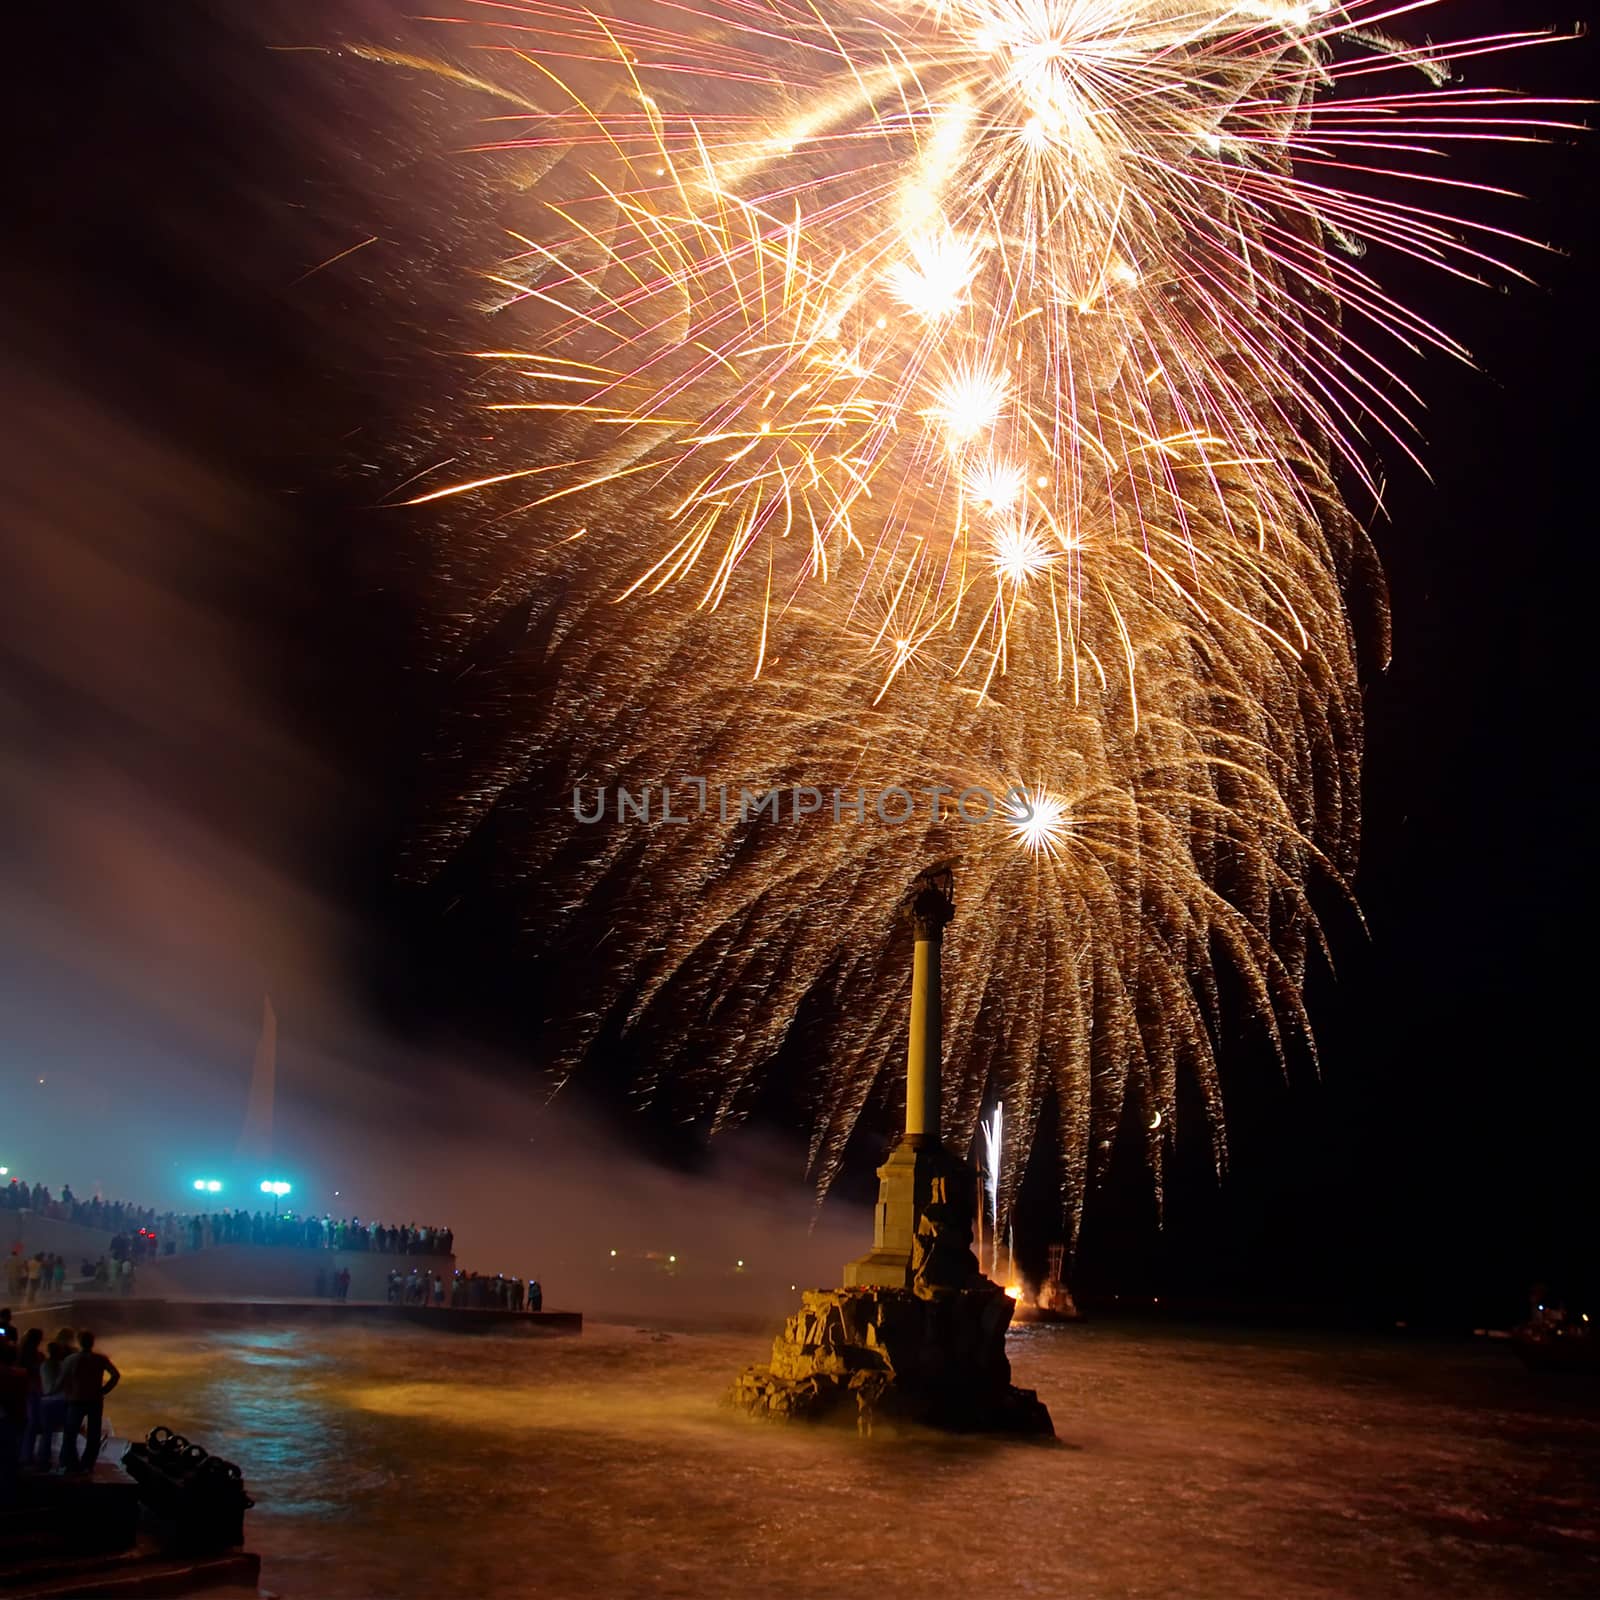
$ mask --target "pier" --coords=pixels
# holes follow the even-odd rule
[[[581,1335],[584,1314],[574,1311],[512,1312],[492,1308],[406,1305],[374,1300],[340,1301],[325,1299],[254,1297],[73,1297],[28,1308],[29,1313],[47,1321],[57,1317],[67,1323],[114,1331],[157,1331],[291,1323],[414,1326],[441,1333],[531,1337]]]
[[[257,1592],[261,1560],[256,1553],[237,1548],[188,1553],[168,1550],[145,1530],[137,1485],[119,1465],[103,1459],[83,1478],[24,1474],[15,1504],[0,1510],[0,1600],[149,1600],[207,1590],[243,1595]]]

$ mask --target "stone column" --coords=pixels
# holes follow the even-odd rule
[[[907,1092],[905,1134],[878,1170],[880,1184],[872,1251],[845,1267],[845,1285],[911,1288],[915,1279],[919,1228],[931,1210],[949,1238],[961,1230],[952,1223],[957,1214],[967,1219],[957,1253],[964,1256],[959,1268],[951,1267],[964,1284],[968,1275],[964,1254],[970,1243],[970,1196],[973,1179],[970,1168],[944,1150],[941,1141],[941,947],[943,931],[954,915],[950,873],[946,870],[921,874],[903,908],[914,934],[912,997],[907,1055]]]
[[[942,1102],[941,955],[943,930],[953,916],[953,902],[947,890],[930,880],[920,884],[908,909],[914,932],[913,975],[907,1061],[906,1137],[913,1142],[940,1143]]]

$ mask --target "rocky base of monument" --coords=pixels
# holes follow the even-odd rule
[[[1032,1391],[1014,1387],[1004,1343],[1014,1304],[1000,1288],[985,1281],[983,1287],[918,1294],[909,1289],[872,1286],[808,1292],[774,1344],[771,1363],[747,1369],[735,1382],[728,1401],[737,1408],[760,1419],[850,1422],[868,1436],[881,1424],[912,1423],[954,1431],[1054,1437],[1048,1410]]]

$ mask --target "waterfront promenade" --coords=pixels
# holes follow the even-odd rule
[[[437,1248],[454,1237],[447,1229],[363,1229],[353,1243],[337,1227],[318,1244],[305,1243],[294,1232],[264,1240],[203,1236],[197,1247],[143,1249],[129,1274],[112,1288],[93,1267],[97,1260],[103,1268],[118,1239],[104,1227],[13,1205],[0,1210],[0,1219],[10,1235],[10,1279],[0,1296],[18,1318],[59,1312],[66,1323],[123,1329],[245,1325],[263,1322],[351,1321],[394,1324],[417,1323],[447,1332],[577,1333],[583,1320],[579,1313],[520,1310],[525,1303],[541,1304],[537,1282],[458,1271],[455,1256]],[[70,1276],[36,1291],[24,1291],[24,1269],[33,1255],[64,1263]],[[378,1248],[372,1241],[399,1237],[406,1248]],[[75,1200],[71,1204],[80,1217],[88,1208]],[[131,1209],[112,1207],[114,1216]]]
[[[531,1337],[582,1334],[583,1313],[574,1311],[511,1312],[492,1308],[408,1305],[376,1300],[337,1301],[325,1299],[249,1296],[174,1297],[69,1295],[26,1308],[29,1316],[45,1324],[55,1321],[118,1331],[198,1330],[203,1328],[295,1324],[358,1324],[420,1327],[438,1333]]]

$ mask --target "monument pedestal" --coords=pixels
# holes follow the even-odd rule
[[[1053,1437],[1049,1412],[1033,1392],[1013,1387],[1004,1342],[1016,1303],[984,1275],[971,1249],[976,1172],[928,1135],[908,1135],[895,1146],[879,1171],[880,1188],[872,1251],[845,1267],[843,1289],[808,1291],[776,1340],[769,1364],[748,1369],[735,1381],[730,1402],[753,1417],[777,1420],[853,1420],[864,1435],[886,1422],[914,1423],[957,1431]]]
[[[1033,1392],[1013,1386],[1004,1342],[1015,1302],[985,1279],[983,1287],[920,1296],[909,1289],[871,1285],[804,1292],[801,1310],[791,1316],[774,1344],[770,1364],[749,1368],[735,1381],[729,1402],[755,1419],[853,1422],[867,1436],[885,1424],[914,1424],[961,1432],[1005,1433],[1028,1437],[1054,1437],[1049,1412]]]
[[[971,1251],[971,1202],[977,1178],[969,1164],[951,1155],[936,1139],[924,1134],[907,1134],[893,1148],[878,1172],[880,1191],[875,1213],[873,1247],[868,1254],[846,1265],[843,1276],[845,1287],[879,1286],[913,1290],[920,1275],[925,1284],[930,1276],[944,1288],[977,1287],[982,1271]],[[937,1242],[940,1258],[928,1259]]]

